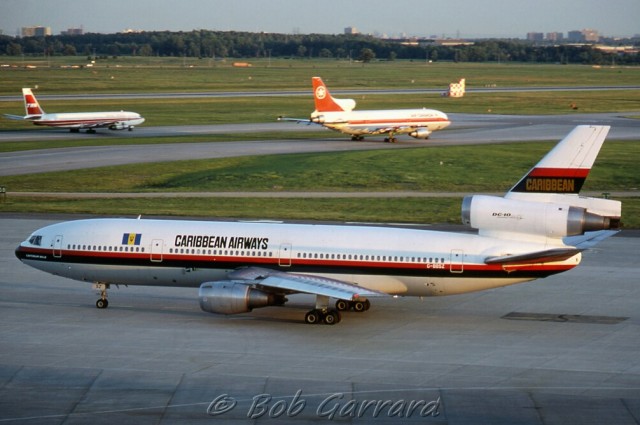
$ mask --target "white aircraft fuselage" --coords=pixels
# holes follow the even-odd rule
[[[89,219],[56,224],[40,229],[18,247],[16,254],[26,264],[50,273],[82,281],[129,285],[199,287],[203,282],[225,279],[231,271],[244,267],[269,268],[286,272],[312,274],[354,283],[361,287],[393,295],[414,296],[451,295],[514,284],[568,270],[580,263],[580,253],[566,260],[542,264],[525,264],[509,266],[485,264],[486,257],[546,250],[547,244],[513,241],[507,244],[500,240],[473,234],[442,232],[402,228],[340,225],[313,225],[268,223],[127,219]]]
[[[376,110],[326,112],[314,111],[311,115],[311,121],[321,124],[328,128],[348,134],[357,136],[385,134],[391,133],[396,134],[408,134],[418,138],[427,137],[431,132],[443,129],[450,125],[447,115],[440,111],[424,108],[418,109]]]
[[[74,128],[80,129],[102,127],[106,126],[111,129],[126,129],[140,125],[146,120],[137,113],[126,111],[116,111],[112,112],[95,112],[73,113],[49,113],[35,117],[27,117],[26,119],[34,123],[34,125],[73,129]]]

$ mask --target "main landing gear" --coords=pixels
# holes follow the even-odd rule
[[[100,297],[96,302],[96,307],[100,309],[104,309],[108,307],[107,292],[107,288],[108,290],[110,286],[109,284],[105,284],[95,283],[97,284],[93,284],[93,289],[100,291]]]
[[[316,307],[305,314],[305,323],[310,324],[317,324],[321,323],[329,325],[333,325],[341,321],[341,311],[346,311],[351,309],[356,312],[363,312],[369,310],[370,306],[370,303],[368,299],[353,301],[344,300],[340,299],[336,301],[335,309],[329,309],[328,307],[329,297],[318,295],[316,297]]]
[[[338,311],[345,311],[351,309],[356,312],[363,312],[369,310],[370,306],[370,301],[367,299],[361,301],[357,301],[337,300],[335,306]]]
[[[336,310],[332,309],[314,309],[306,313],[305,318],[305,322],[308,324],[316,324],[323,323],[329,325],[333,325],[341,321],[341,317],[340,313]]]

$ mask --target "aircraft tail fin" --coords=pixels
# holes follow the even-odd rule
[[[599,126],[579,125],[562,140],[541,160],[514,186],[510,189],[509,193],[522,196],[528,194],[578,194],[582,187],[590,171],[610,128],[609,126]]]
[[[481,234],[520,240],[542,238],[549,240],[559,240],[568,236],[582,235],[589,232],[616,229],[620,228],[621,202],[614,200],[579,196],[580,191],[593,165],[610,127],[582,125],[577,127],[563,139],[545,156],[514,186],[502,197],[479,195],[465,197],[462,210],[463,222],[479,230]]]
[[[355,107],[356,103],[353,99],[337,99],[331,96],[326,86],[320,77],[313,77],[312,79],[315,107],[317,112],[350,112]]]
[[[447,97],[458,98],[463,97],[465,93],[466,79],[462,78],[456,83],[451,83],[447,92],[443,93],[443,96]]]
[[[46,114],[39,104],[35,96],[30,88],[23,88],[22,90],[26,113],[27,117],[38,116]]]

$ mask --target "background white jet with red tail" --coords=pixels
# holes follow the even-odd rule
[[[139,113],[125,111],[105,112],[52,113],[46,113],[41,106],[30,88],[24,88],[22,89],[26,115],[22,116],[4,114],[5,117],[10,119],[31,121],[34,125],[55,127],[60,128],[67,128],[73,132],[77,132],[81,129],[86,129],[90,132],[95,132],[95,128],[107,128],[111,130],[130,130],[146,121]]]
[[[362,140],[365,136],[376,135],[387,135],[385,142],[396,142],[395,136],[399,134],[405,134],[418,139],[427,139],[433,131],[442,130],[451,124],[445,113],[437,110],[423,108],[419,109],[398,109],[353,111],[357,103],[352,99],[338,99],[333,97],[320,77],[312,77],[315,106],[316,109],[312,112],[309,120],[298,119],[278,118],[282,120],[316,123],[336,131],[351,135],[353,140]]]

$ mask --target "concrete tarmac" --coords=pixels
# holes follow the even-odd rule
[[[572,271],[533,282],[495,290],[442,298],[377,300],[367,313],[346,313],[338,326],[305,325],[302,318],[312,303],[312,297],[295,295],[285,307],[272,307],[234,316],[217,316],[199,310],[196,289],[135,287],[110,289],[108,310],[95,309],[96,297],[89,284],[49,275],[21,264],[12,253],[19,242],[36,229],[62,219],[0,216],[0,424],[87,424],[297,423],[572,424],[638,424],[640,420],[640,287],[638,283],[640,240],[637,232],[625,231],[584,253],[583,263]]]

